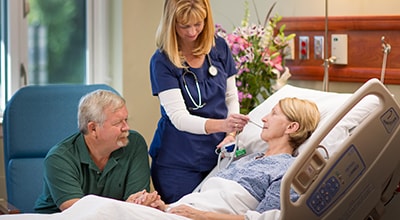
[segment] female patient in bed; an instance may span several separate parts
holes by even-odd
[[[275,106],[269,114],[262,118],[264,124],[261,134],[261,139],[267,142],[269,146],[266,152],[250,154],[234,162],[226,169],[222,170],[217,173],[217,177],[229,180],[236,182],[240,185],[253,197],[258,201],[254,209],[259,212],[275,209],[280,209],[280,191],[281,181],[284,174],[295,159],[294,155],[296,150],[304,141],[308,139],[319,123],[320,115],[316,104],[310,101],[296,98],[284,98]],[[165,204],[157,194],[157,191],[152,193],[144,193],[141,197],[137,194],[127,200],[134,203],[145,204],[172,213],[195,219],[206,216],[212,218],[221,219],[225,218],[232,219],[236,216],[239,220],[245,218],[239,215],[221,214],[220,213],[200,211],[196,206]],[[298,196],[292,189],[291,196],[291,200],[297,200]]]

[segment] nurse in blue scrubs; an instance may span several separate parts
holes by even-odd
[[[235,75],[237,71],[229,48],[224,39],[216,37],[214,27],[209,0],[165,0],[164,9],[160,24],[156,34],[157,49],[151,58],[150,65],[151,82],[153,95],[159,97],[161,115],[149,151],[152,158],[151,173],[154,186],[166,203],[172,203],[193,190],[217,164],[217,155],[215,149],[234,141],[236,133],[241,130],[249,121],[248,116],[239,114],[239,106]]]

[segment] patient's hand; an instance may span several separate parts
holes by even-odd
[[[198,210],[186,205],[180,205],[170,209],[168,212],[171,213],[186,217],[191,219],[198,220],[204,220],[208,218],[204,215],[206,213],[203,211]]]
[[[181,205],[171,208],[169,212],[175,214],[189,218],[193,220],[211,220],[215,219],[222,220],[245,220],[245,216],[243,215],[230,214],[220,213],[205,211],[198,210],[189,206],[185,205]]]
[[[151,207],[158,209],[162,211],[166,211],[166,210],[168,206],[169,205],[166,205],[164,201],[159,197],[159,199],[158,199],[149,205]]]
[[[160,196],[159,196],[157,191],[155,191],[151,193],[146,192],[146,190],[144,190],[131,195],[130,195],[126,201],[131,203],[138,204],[151,207],[156,208],[163,211],[166,209],[166,206],[164,202],[162,201]]]
[[[127,202],[143,205],[147,206],[151,206],[149,205],[157,200],[160,200],[160,197],[156,191],[155,191],[151,193],[146,192],[146,190],[143,190],[134,194],[130,195],[126,201]]]
[[[216,148],[220,148],[227,144],[235,142],[235,137],[230,135],[227,135],[216,147]]]

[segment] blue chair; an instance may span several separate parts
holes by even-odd
[[[28,86],[24,87],[17,91],[9,101],[6,106],[3,118],[4,154],[7,196],[8,202],[14,206],[22,213],[29,213],[34,212],[34,204],[39,195],[42,191],[43,185],[43,161],[49,149],[58,142],[70,135],[78,131],[77,120],[77,110],[80,98],[84,95],[92,91],[99,89],[111,90],[117,93],[113,88],[103,84],[98,84],[94,85],[62,85]]]

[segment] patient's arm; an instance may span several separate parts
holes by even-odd
[[[203,211],[198,210],[186,205],[180,205],[170,209],[169,212],[175,214],[190,218],[190,219],[197,220],[245,220],[245,216],[241,215],[225,214],[213,212]]]
[[[76,199],[71,199],[64,202],[60,205],[59,209],[62,211],[66,210],[68,208],[73,205],[73,204],[79,200],[79,198],[74,198]]]

